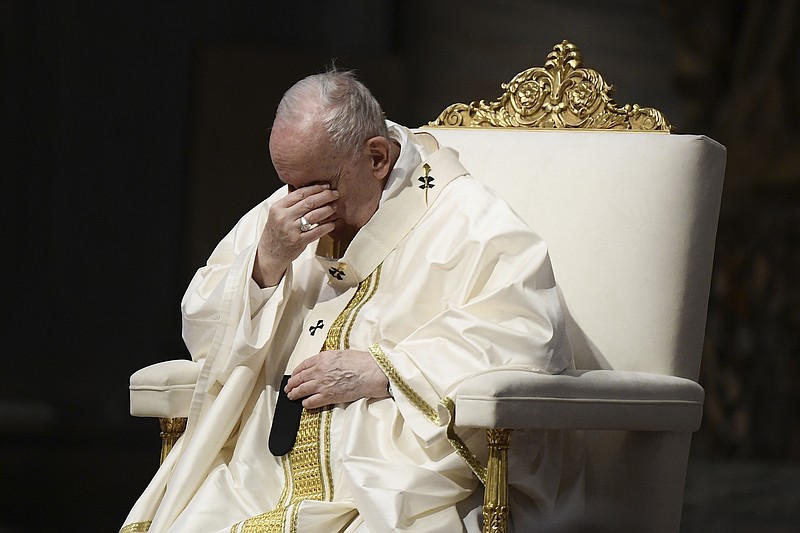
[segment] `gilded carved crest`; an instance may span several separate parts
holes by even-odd
[[[500,85],[504,92],[498,100],[487,102],[483,100],[468,104],[458,103],[448,106],[430,126],[540,128],[568,128],[630,130],[670,132],[673,128],[661,112],[653,108],[641,107],[637,104],[618,106],[610,96],[614,89],[597,71],[582,67],[582,55],[575,45],[565,40],[555,46],[547,57],[544,67],[534,67],[517,74],[510,82]]]

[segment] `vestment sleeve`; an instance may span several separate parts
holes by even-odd
[[[250,311],[249,315],[251,319],[260,311],[271,296],[275,293],[277,286],[262,288],[251,278],[248,284],[248,294]]]
[[[290,285],[291,271],[287,273],[277,287],[262,289],[251,279],[258,241],[265,225],[269,206],[276,196],[286,191],[279,191],[247,213],[219,243],[204,266],[197,271],[189,285],[181,303],[184,341],[194,360],[200,360],[210,357],[214,360],[214,378],[224,380],[224,376],[234,367],[265,347],[280,316],[283,301]]]
[[[453,192],[438,200],[444,202],[414,233],[420,244],[410,241],[397,251],[406,253],[408,258],[395,257],[391,277],[381,281],[381,289],[399,296],[390,304],[406,312],[384,314],[374,320],[377,340],[369,350],[391,381],[396,401],[406,420],[423,440],[430,441],[439,433],[449,417],[439,404],[444,397],[451,396],[465,378],[493,367],[512,366],[547,373],[559,373],[571,363],[572,354],[566,335],[562,309],[545,242],[494,196],[477,196],[469,193],[473,186],[453,187]]]

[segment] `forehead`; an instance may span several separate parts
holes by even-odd
[[[273,126],[270,136],[269,149],[273,165],[281,180],[291,185],[298,187],[330,180],[338,171],[341,165],[339,154],[334,151],[328,136],[320,124],[306,124],[282,123],[278,122]]]

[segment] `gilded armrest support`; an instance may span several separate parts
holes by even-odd
[[[161,417],[159,420],[161,430],[160,434],[161,438],[161,446],[160,463],[163,463],[165,459],[175,444],[186,428],[187,417],[165,418]]]
[[[484,495],[483,514],[484,521],[483,528],[483,533],[505,533],[507,529],[507,523],[509,514],[508,499],[508,451],[512,429],[486,429],[488,453],[486,480]]]

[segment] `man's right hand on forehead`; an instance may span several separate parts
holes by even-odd
[[[266,223],[259,242],[252,275],[254,280],[263,288],[277,285],[289,266],[302,252],[308,244],[317,240],[334,229],[334,223],[331,219],[337,210],[335,202],[339,197],[339,192],[330,189],[329,183],[309,185],[292,190],[283,198],[277,201],[270,207]],[[305,224],[313,228],[303,232]]]

